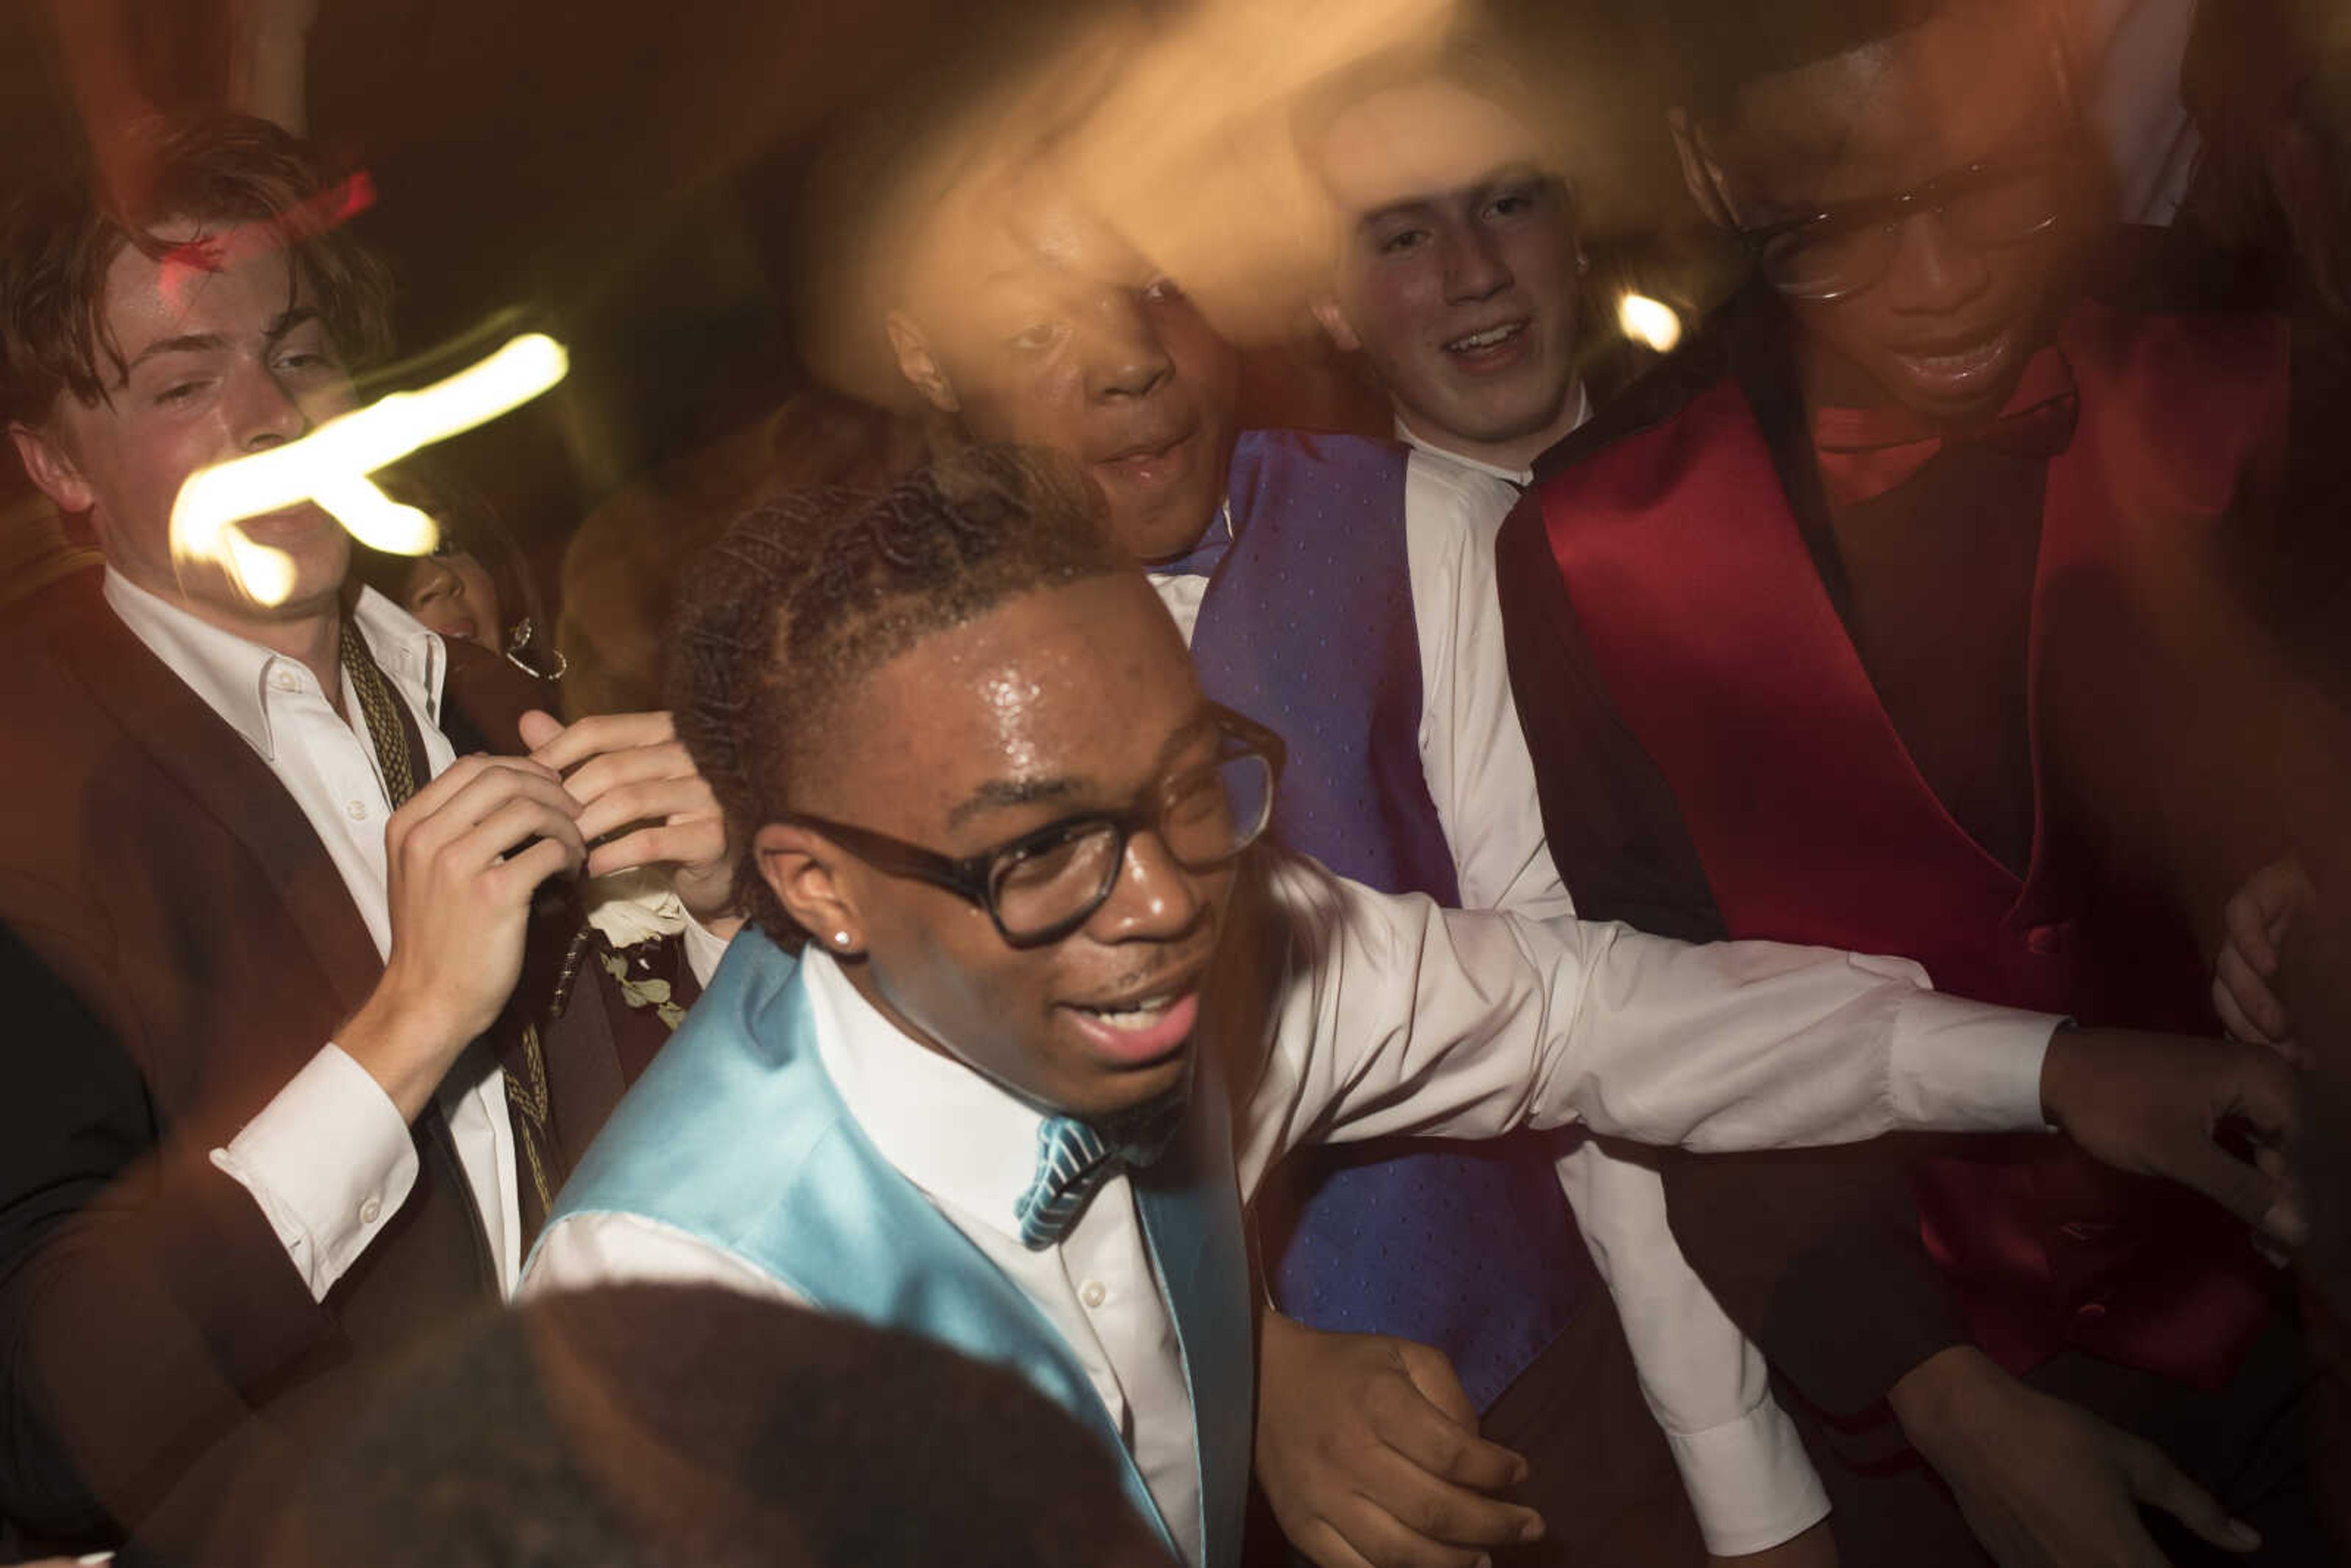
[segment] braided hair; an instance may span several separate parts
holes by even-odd
[[[1033,449],[978,444],[939,458],[884,492],[825,487],[789,493],[754,507],[698,559],[684,582],[669,635],[669,700],[681,737],[719,800],[740,855],[736,870],[736,904],[786,948],[796,950],[806,936],[759,875],[752,836],[789,810],[791,781],[870,673],[923,641],[1029,592],[1135,569],[1133,560],[1110,535],[1104,499],[1070,459]]]

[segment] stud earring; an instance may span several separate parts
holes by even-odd
[[[837,931],[833,938],[836,946],[846,947],[850,942],[850,934],[845,931]]]
[[[1591,261],[1588,255],[1579,251],[1576,259],[1576,269],[1579,275],[1588,275],[1591,266]]]

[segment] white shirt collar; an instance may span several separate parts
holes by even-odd
[[[268,701],[270,677],[283,668],[299,672],[307,683],[308,671],[300,663],[200,619],[184,608],[133,583],[109,565],[103,575],[102,594],[127,628],[266,759],[275,759]],[[372,589],[361,589],[352,617],[386,675],[420,704],[431,722],[438,724],[446,655],[438,636]]]
[[[1016,1206],[1035,1179],[1041,1113],[967,1065],[909,1039],[852,987],[829,954],[810,945],[800,958],[815,1019],[818,1053],[850,1112],[883,1157],[931,1197],[1016,1240],[1019,1237]]]
[[[1499,478],[1522,488],[1531,485],[1534,476],[1531,467],[1510,469],[1472,457],[1429,441],[1414,430],[1399,411],[1394,420],[1395,437],[1416,450],[1470,471]],[[1580,427],[1592,414],[1587,390],[1579,381],[1573,390],[1577,408],[1569,430]]]

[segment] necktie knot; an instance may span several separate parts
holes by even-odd
[[[1023,1245],[1035,1251],[1060,1244],[1070,1234],[1096,1193],[1114,1176],[1130,1168],[1146,1168],[1161,1157],[1181,1126],[1188,1103],[1188,1092],[1179,1089],[1125,1113],[1089,1122],[1064,1115],[1049,1116],[1039,1125],[1037,1175],[1014,1207]]]

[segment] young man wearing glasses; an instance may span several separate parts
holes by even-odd
[[[1050,157],[1020,150],[992,172],[962,170],[925,223],[888,327],[901,373],[963,437],[1033,442],[1086,464],[1118,542],[1141,559],[1215,698],[1282,729],[1293,745],[1274,827],[1286,845],[1378,890],[1546,918],[1572,912],[1542,845],[1531,768],[1510,696],[1491,579],[1490,538],[1508,506],[1505,482],[1376,441],[1237,429],[1236,356],[1193,299],[1068,190]],[[1259,1479],[1282,1531],[1316,1562],[1335,1565],[1510,1544],[1538,1514],[1552,1533],[1512,1550],[1520,1568],[1592,1556],[1692,1563],[1703,1548],[1593,1257],[1600,1251],[1638,1300],[1662,1301],[1659,1266],[1695,1287],[1663,1224],[1661,1197],[1611,1228],[1604,1198],[1578,1202],[1606,1240],[1587,1250],[1557,1175],[1562,1140],[1524,1134],[1489,1148],[1398,1141],[1310,1152],[1281,1173],[1257,1208],[1272,1305],[1260,1320]],[[1531,372],[1509,371],[1525,346],[1481,358],[1511,389],[1500,402],[1582,405],[1568,358],[1573,317],[1546,292]],[[1524,1476],[1482,1498],[1417,1458],[1483,1434],[1525,1459]],[[1688,1335],[1669,1330],[1670,1359],[1689,1354]]]
[[[2267,321],[2128,313],[2081,287],[2101,185],[2055,50],[2025,7],[1982,0],[1771,8],[1749,23],[1710,7],[1690,91],[1673,122],[1693,195],[1751,251],[1759,277],[1698,342],[1537,464],[1538,486],[1502,530],[1499,570],[1515,685],[1541,784],[1548,839],[1580,913],[1686,937],[1765,937],[1902,952],[1957,992],[2137,1027],[2208,1028],[2200,951],[2179,912],[2225,894],[2105,853],[2103,808],[2084,802],[2117,721],[2074,695],[2139,657],[2108,608],[2144,590],[2152,562],[2189,560],[2269,460],[2285,404],[2284,340]],[[2167,1507],[2186,1482],[2126,1427],[2164,1439],[2189,1470],[2291,1500],[2292,1346],[2277,1318],[2277,1278],[2223,1215],[2031,1149],[1885,1163],[1676,1161],[1667,1174],[1677,1236],[1813,1412],[1847,1560],[1979,1563],[1967,1526],[2001,1562],[2158,1561],[2135,1504]],[[2271,1531],[2283,1562],[2299,1527],[2285,1506]],[[1905,1438],[1940,1471],[1948,1494],[1903,1449]]]
[[[1281,786],[1281,743],[1207,699],[1176,629],[1105,527],[1098,495],[1061,460],[983,446],[877,497],[820,492],[768,506],[734,528],[689,585],[676,638],[681,729],[744,848],[738,883],[758,920],[567,1186],[529,1270],[534,1291],[648,1278],[708,1281],[909,1329],[1021,1372],[1093,1428],[1119,1461],[1129,1498],[1191,1568],[1235,1564],[1251,1447],[1252,1291],[1241,1207],[1276,1158],[1306,1144],[1403,1134],[1482,1138],[1581,1119],[1613,1133],[1718,1148],[1870,1136],[1896,1125],[1987,1130],[2055,1122],[2113,1159],[2194,1176],[2258,1216],[2277,1189],[2212,1146],[2205,1130],[2220,1105],[2282,1099],[2288,1074],[2260,1049],[2057,1030],[2050,1019],[1937,997],[1910,965],[1764,945],[1683,946],[1611,926],[1444,911],[1424,897],[1380,895],[1254,844]],[[1482,1490],[1510,1479],[1512,1456],[1466,1435],[1448,1456],[1416,1456]]]

